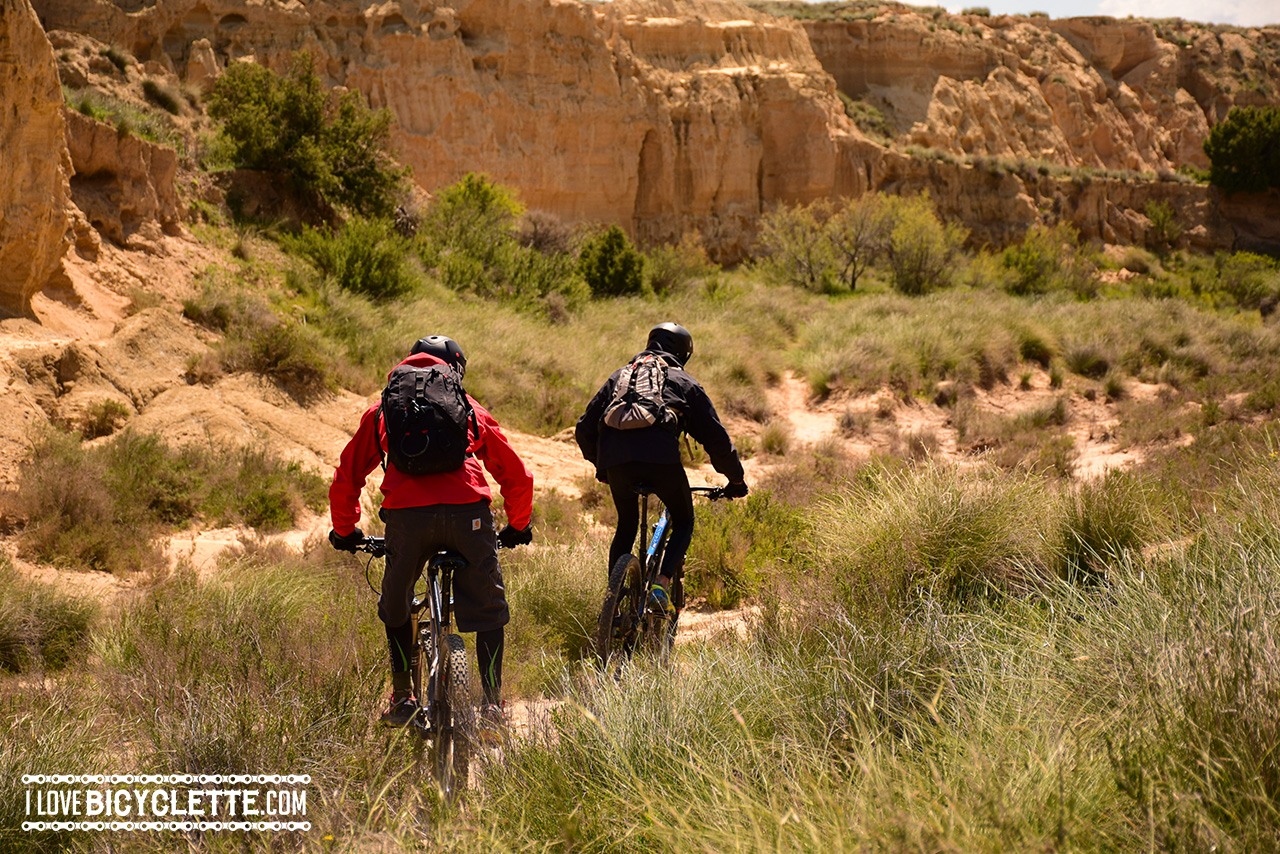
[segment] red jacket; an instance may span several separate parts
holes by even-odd
[[[418,476],[404,475],[388,462],[380,487],[384,497],[382,507],[404,508],[443,504],[466,504],[482,500],[491,501],[492,493],[484,473],[486,469],[498,481],[508,523],[522,530],[529,526],[532,506],[533,478],[489,412],[467,395],[475,412],[479,433],[470,446],[471,455],[460,469],[447,473]],[[355,434],[343,450],[329,493],[333,531],[343,536],[350,535],[360,519],[360,496],[369,474],[382,464],[386,440],[385,427],[378,415],[380,401],[365,411]],[[433,364],[444,364],[442,359],[423,353],[409,356],[401,363],[423,367]]]

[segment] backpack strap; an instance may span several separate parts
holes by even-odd
[[[388,459],[388,451],[384,444],[382,436],[386,431],[386,422],[384,412],[384,403],[380,403],[375,418],[374,426],[375,438],[380,454],[380,462],[384,475],[387,471]],[[382,426],[382,430],[379,431],[379,422]]]

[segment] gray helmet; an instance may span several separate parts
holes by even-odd
[[[672,322],[665,322],[657,325],[650,330],[646,349],[659,351],[673,356],[682,367],[686,364],[693,353],[693,342],[691,333],[684,327]]]
[[[430,335],[420,339],[412,346],[411,355],[425,353],[438,357],[454,368],[460,377],[464,377],[467,361],[459,345],[451,338],[441,335]]]

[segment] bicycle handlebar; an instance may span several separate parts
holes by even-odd
[[[701,487],[695,486],[690,488],[690,492],[704,495],[709,500],[714,501],[726,498],[725,493],[725,487]]]
[[[366,536],[361,544],[355,547],[355,552],[363,552],[371,555],[374,557],[385,557],[386,553],[385,542],[385,538]]]
[[[386,557],[385,537],[380,537],[366,536],[362,542],[355,547],[355,551],[369,554],[373,557],[377,558]],[[500,541],[497,545],[498,551],[506,548]]]

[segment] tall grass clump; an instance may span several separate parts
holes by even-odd
[[[20,469],[15,503],[23,526],[19,542],[21,554],[69,568],[127,572],[159,568],[165,561],[152,537],[197,519],[218,524],[245,524],[266,532],[290,527],[305,508],[321,509],[327,493],[324,478],[293,463],[287,463],[260,449],[188,445],[174,449],[158,436],[125,430],[104,443],[86,447],[75,436],[51,430],[40,436]]]
[[[334,387],[345,366],[343,361],[326,343],[318,331],[301,322],[297,316],[283,316],[272,308],[262,296],[248,291],[228,288],[213,279],[206,279],[201,295],[184,301],[183,312],[185,317],[223,335],[204,357],[193,359],[188,366],[189,380],[212,384],[225,373],[248,371],[270,378],[292,396],[305,402]]]
[[[87,649],[87,641],[97,613],[95,602],[67,594],[53,585],[21,577],[7,554],[0,554],[0,671],[19,673],[34,669],[58,670],[71,662],[77,652],[84,653]]]
[[[1053,562],[1044,527],[1052,516],[1053,499],[1037,479],[1004,474],[992,469],[962,471],[937,464],[914,469],[875,472],[846,491],[819,502],[811,517],[806,557],[818,569],[824,589],[837,598],[830,604],[855,615],[877,615],[923,597],[962,607],[993,594],[1024,592],[1042,585],[1051,575]]]

